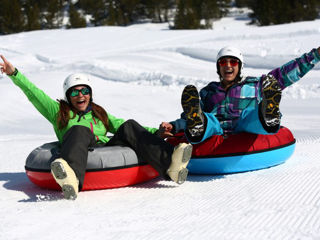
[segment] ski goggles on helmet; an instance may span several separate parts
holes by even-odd
[[[237,59],[233,59],[223,58],[218,61],[219,66],[223,67],[227,66],[228,63],[230,63],[230,66],[233,67],[237,66],[239,64],[239,60]]]
[[[82,95],[86,95],[90,94],[90,89],[86,87],[85,88],[79,89],[74,89],[70,92],[70,96],[73,97],[74,97],[78,96],[81,91]]]

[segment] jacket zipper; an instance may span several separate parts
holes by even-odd
[[[91,121],[90,124],[91,131],[94,135],[93,126],[92,122]],[[99,137],[95,135],[97,141],[99,141]],[[95,125],[96,123],[96,122],[94,118],[93,119]]]

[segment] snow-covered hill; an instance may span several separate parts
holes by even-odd
[[[284,165],[264,170],[231,175],[215,176],[189,176],[187,182],[180,186],[159,179],[135,186],[117,189],[81,192],[76,202],[64,200],[59,192],[41,189],[29,182],[24,172],[24,162],[30,151],[43,143],[55,140],[52,127],[32,106],[18,88],[5,76],[0,76],[1,101],[0,136],[0,239],[160,239],[320,239],[320,158],[318,152],[320,144],[320,67],[318,66],[298,83],[284,91],[281,106],[283,117],[282,124],[291,129],[297,139],[296,152]],[[261,75],[320,45],[320,20],[267,27],[248,26],[245,18],[228,17],[216,22],[213,30],[171,31],[164,25],[142,24],[129,27],[102,27],[71,30],[38,31],[4,36],[0,36],[0,52],[31,80],[54,99],[62,97],[62,82],[67,75],[77,72],[85,72],[91,75],[94,86],[94,100],[116,117],[133,118],[147,126],[158,126],[161,121],[175,120],[181,112],[180,97],[184,85],[191,83],[201,87],[209,82],[218,80],[215,67],[215,57],[220,48],[227,45],[236,46],[243,51],[245,59],[245,74],[250,75]]]

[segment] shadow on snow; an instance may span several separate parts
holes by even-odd
[[[61,193],[56,191],[46,189],[42,189],[30,182],[25,172],[14,172],[12,173],[0,173],[0,181],[4,181],[3,187],[9,190],[21,192],[25,193],[28,197],[29,198],[22,199],[17,202],[29,202],[48,201],[61,199]]]
[[[54,190],[46,189],[41,188],[30,182],[25,172],[12,172],[10,173],[0,173],[0,182],[4,182],[3,187],[8,190],[22,192],[27,195],[27,198],[22,199],[17,202],[30,202],[51,201],[55,201],[63,199],[62,192]],[[163,178],[156,178],[150,181],[138,184],[129,186],[127,187],[136,188],[146,189],[159,188],[175,188],[180,186],[178,185],[168,185],[162,182]],[[187,181],[192,182],[206,182],[214,180],[223,178],[223,175],[218,175],[214,176],[210,175],[189,175]]]

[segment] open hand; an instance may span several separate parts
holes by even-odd
[[[12,75],[15,70],[15,67],[9,62],[7,60],[3,55],[0,55],[1,59],[2,59],[3,63],[0,62],[1,73],[6,73],[8,75]]]

